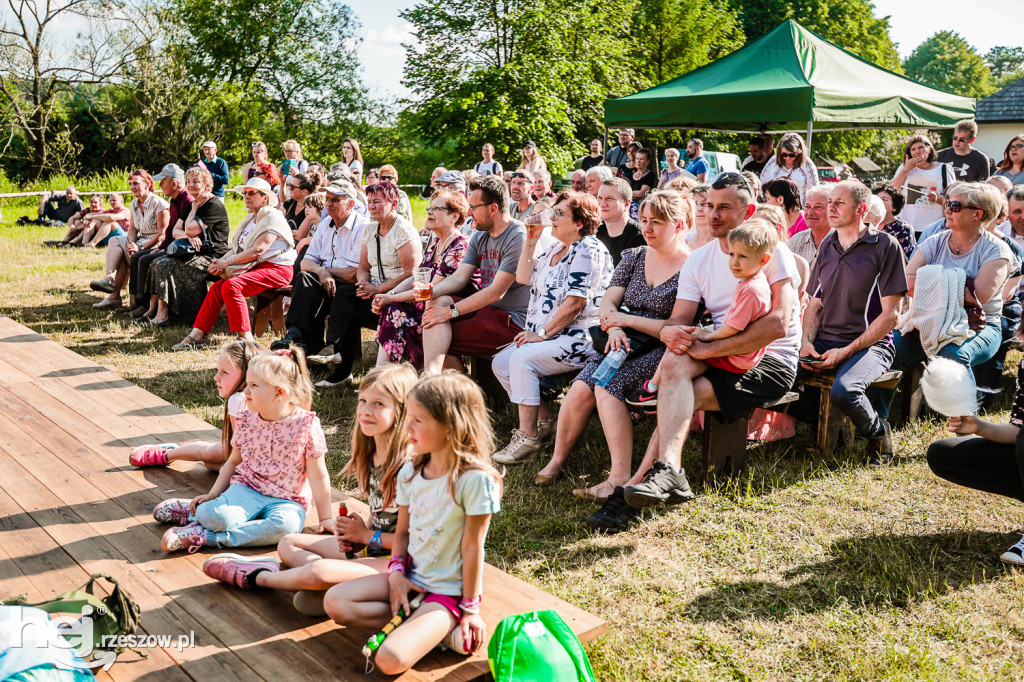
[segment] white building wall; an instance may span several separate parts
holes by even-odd
[[[977,138],[973,146],[995,160],[997,164],[1002,161],[1005,148],[1011,138],[1020,134],[1024,134],[1024,121],[1013,123],[985,123],[979,122],[979,130]]]

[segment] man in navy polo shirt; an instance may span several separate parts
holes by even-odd
[[[900,303],[908,290],[904,255],[897,240],[864,222],[871,195],[870,190],[860,182],[846,181],[838,184],[830,194],[828,202],[828,221],[833,230],[821,242],[807,290],[811,297],[804,314],[800,374],[833,370],[836,374],[830,393],[831,402],[853,421],[857,435],[868,439],[868,453],[873,463],[887,463],[893,456],[890,427],[877,413],[865,394],[868,387],[890,368],[894,357],[892,332],[898,322]]]

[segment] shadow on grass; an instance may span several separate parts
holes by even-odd
[[[703,594],[682,609],[687,616],[702,621],[711,621],[759,618],[783,619],[798,614],[811,614],[843,604],[880,608],[903,607],[916,601],[934,598],[994,579],[1001,572],[994,557],[1018,537],[1012,534],[970,531],[958,531],[923,535],[897,535],[883,534],[837,541],[830,546],[831,559],[797,567],[783,574],[779,582],[745,581],[720,586]]]

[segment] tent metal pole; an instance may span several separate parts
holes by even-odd
[[[607,126],[605,126],[603,136],[603,143],[604,149],[603,158],[606,163],[607,161],[607,152],[609,151],[608,134],[608,130],[609,130]]]
[[[810,156],[811,152],[812,139],[813,129],[813,121],[809,121],[807,126],[806,137],[806,143],[808,155]]]

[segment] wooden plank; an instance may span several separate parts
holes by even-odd
[[[165,592],[194,590],[200,593],[195,600],[178,601],[222,638],[227,633],[245,635],[244,639],[262,642],[267,655],[247,657],[257,659],[249,662],[261,671],[276,675],[295,669],[326,674],[330,671],[314,657],[332,651],[326,644],[299,649],[290,642],[291,637],[264,623],[260,610],[253,608],[252,600],[234,590],[224,590],[200,571],[203,557],[180,554],[169,558],[160,551],[158,539],[164,529],[151,521],[143,525],[128,504],[126,509],[117,503],[125,496],[108,496],[93,485],[119,476],[115,473],[104,476],[103,469],[91,468],[90,455],[86,450],[76,465],[85,480],[74,482],[77,473],[63,462],[34,468],[45,492],[55,491],[65,505],[73,505],[84,522],[90,524],[98,535],[107,537],[112,546],[131,563],[153,569],[148,577]],[[6,389],[0,389],[0,431],[17,431],[13,423],[5,423],[4,418],[14,414],[19,421],[27,418],[28,407]],[[56,424],[54,429],[47,430],[37,451],[23,456],[43,458],[65,433]],[[229,608],[224,610],[207,607],[201,597],[202,593],[223,595],[222,599]],[[32,449],[36,444],[15,434],[15,447],[8,450],[21,453]],[[299,615],[293,610],[277,617],[287,627],[290,614]],[[0,437],[0,445],[7,445],[8,436],[4,432]],[[224,643],[238,644],[237,638],[229,638]],[[194,589],[196,582],[204,584]]]

